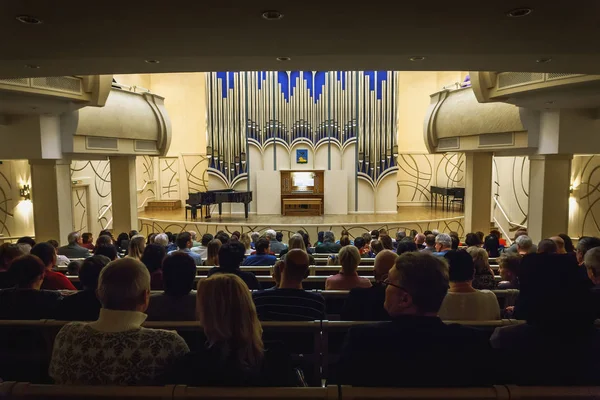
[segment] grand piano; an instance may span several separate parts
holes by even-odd
[[[210,218],[210,210],[209,206],[213,204],[218,204],[219,216],[222,214],[222,203],[244,203],[245,218],[248,218],[249,204],[252,200],[252,191],[238,191],[231,189],[221,189],[219,190],[211,190],[204,192],[188,193],[189,197],[186,203],[186,220],[187,218],[187,210],[191,209],[191,219],[197,219],[197,209],[200,208],[202,213],[202,207],[205,206],[207,213],[206,218]]]

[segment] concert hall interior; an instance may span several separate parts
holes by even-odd
[[[358,386],[396,386],[390,370],[367,368],[395,339],[416,343],[415,351],[390,351],[403,361],[397,386],[421,387],[415,398],[569,398],[573,384],[600,398],[600,380],[580,371],[599,371],[574,356],[580,349],[573,346],[555,363],[583,365],[570,375],[543,368],[553,362],[537,354],[537,364],[504,350],[496,365],[479,371],[461,360],[456,369],[446,359],[480,361],[538,322],[530,311],[541,304],[525,296],[533,272],[561,301],[543,292],[549,308],[557,310],[529,339],[554,349],[553,339],[584,343],[599,361],[600,334],[593,330],[595,317],[600,317],[600,250],[600,182],[600,55],[598,50],[600,2],[501,1],[421,2],[258,1],[152,2],[107,0],[93,3],[7,0],[0,7],[0,285],[0,397],[38,396],[88,396],[96,392],[69,392],[62,384],[94,385],[103,399],[102,384],[129,398],[259,398],[249,387],[266,385],[267,342],[301,333],[315,341],[309,351],[291,350],[296,374],[289,386],[310,386],[315,392],[298,392],[298,398],[395,398],[393,392],[361,392]],[[102,370],[77,342],[93,343],[82,326],[64,321],[97,321],[86,326],[102,334],[164,330],[152,357],[177,350],[184,359],[149,361],[156,375],[143,379]],[[422,328],[367,332],[365,321],[397,320],[410,314],[415,318],[433,318],[461,349],[462,328],[484,333],[485,351],[469,349],[458,355],[441,345],[419,348],[438,333],[419,335]],[[580,337],[554,325],[581,326],[569,308],[581,299],[570,292],[590,294],[596,314]],[[166,295],[174,264],[179,274],[190,264],[189,288],[168,306],[157,297]],[[93,312],[68,318],[63,306],[84,293]],[[191,354],[217,358],[236,379],[223,380]],[[304,301],[295,312],[272,293],[300,289]],[[191,390],[201,386],[243,386],[250,391],[214,393]],[[434,385],[421,375],[430,356],[433,372],[451,371]],[[352,340],[383,344],[378,351],[351,353]],[[222,323],[237,312],[245,322],[210,331],[207,325]],[[362,288],[377,293],[358,302],[351,303],[353,291]],[[257,341],[238,349],[236,331],[251,326],[239,339]],[[31,304],[25,293],[35,290],[48,297]],[[296,398],[294,393],[272,391],[266,398]],[[185,375],[195,367],[207,375],[204,381]],[[545,328],[562,334],[535,341]],[[353,304],[367,312],[368,318],[347,312]],[[170,362],[179,367],[177,379],[166,374]],[[111,263],[91,266],[96,257],[107,256]],[[478,303],[458,299],[467,294],[480,296]],[[34,275],[22,288],[19,280],[25,272]],[[127,384],[144,386],[139,393],[127,392]],[[19,351],[30,345],[36,348],[21,359]],[[234,336],[212,340],[210,332]],[[555,394],[541,386],[560,385]],[[538,367],[535,380],[523,378]],[[243,295],[231,288],[241,283]]]

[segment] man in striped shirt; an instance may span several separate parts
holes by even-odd
[[[302,282],[309,274],[309,258],[307,253],[300,249],[292,249],[287,253],[281,273],[281,281],[279,287],[255,292],[253,296],[260,321],[308,321],[325,319],[325,301],[322,295],[303,290]]]

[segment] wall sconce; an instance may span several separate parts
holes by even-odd
[[[30,186],[25,184],[26,185],[23,185],[19,192],[21,197],[24,199],[22,200],[30,200],[31,198],[31,193]]]

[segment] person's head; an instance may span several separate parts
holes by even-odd
[[[252,232],[251,236],[252,242],[252,243],[256,243],[260,237],[260,234],[257,232]]]
[[[209,243],[207,247],[207,256],[206,265],[210,265],[217,266],[219,265],[219,251],[222,245],[221,241],[218,239],[214,239],[209,242]]]
[[[189,232],[191,236],[192,241],[196,241],[197,236],[197,232],[193,231],[190,230]]]
[[[167,256],[164,260],[162,264],[163,282],[165,294],[172,296],[183,296],[189,294],[194,286],[194,281],[196,274],[196,267],[194,259],[189,254],[180,251],[176,251]]]
[[[85,244],[89,244],[93,243],[93,237],[92,233],[88,232],[86,232],[82,234],[82,243]]]
[[[499,270],[499,274],[504,282],[505,281],[515,282],[518,277],[519,268],[522,258],[520,255],[507,254],[503,254],[498,260]]]
[[[342,267],[342,272],[348,275],[352,275],[356,273],[358,265],[360,264],[361,258],[360,254],[358,250],[355,246],[346,246],[341,248],[338,254],[339,261]]]
[[[406,238],[406,232],[404,230],[400,230],[396,232],[396,241],[398,242]]]
[[[351,242],[349,237],[345,235],[343,236],[341,236],[339,243],[342,247],[350,245]]]
[[[326,231],[324,232],[323,241],[326,242],[335,242],[335,237],[333,232],[331,231]]]
[[[178,249],[187,249],[192,247],[192,240],[191,236],[189,232],[182,232],[177,235],[176,245],[177,244]]]
[[[46,267],[41,259],[34,255],[25,255],[15,259],[11,264],[10,271],[13,282],[19,288],[32,289],[39,290],[43,281]]]
[[[255,245],[256,254],[268,254],[269,252],[270,243],[268,239],[266,238],[259,238],[259,239]]]
[[[592,282],[596,285],[600,285],[600,247],[595,247],[586,252],[584,259],[584,264],[586,267],[588,276]]]
[[[490,267],[489,262],[489,258],[488,254],[486,250],[480,247],[476,246],[467,247],[467,251],[472,258],[475,269],[475,275],[484,275],[493,274]]]
[[[464,250],[452,250],[447,252],[444,256],[448,263],[449,269],[449,278],[450,282],[455,282],[459,283],[464,282],[469,282],[473,280],[475,269],[472,257]]]
[[[398,257],[397,254],[390,250],[385,249],[377,254],[375,258],[374,267],[374,276],[376,281],[380,282],[386,279],[388,275],[390,270],[394,265]]]
[[[31,250],[31,254],[38,257],[44,264],[46,268],[50,269],[56,265],[57,256],[55,248],[50,244],[46,242],[42,242],[35,245]]]
[[[278,242],[282,242],[283,238],[283,233],[281,231],[277,231],[279,232],[276,232],[276,239]]]
[[[53,239],[51,239],[46,242],[48,243],[54,247],[56,251],[57,248],[58,250],[59,245],[58,241]]]
[[[224,243],[220,248],[218,253],[219,265],[222,269],[227,270],[234,270],[238,269],[244,258],[245,254],[245,250],[242,244],[236,241],[232,242]]]
[[[115,246],[111,244],[107,245],[103,245],[97,246],[95,248],[94,255],[100,255],[104,256],[108,258],[112,261],[117,259],[118,252],[116,246]]]
[[[460,244],[460,240],[458,236],[453,234],[450,234],[451,242],[451,249],[453,250],[457,250]]]
[[[565,246],[565,250],[568,254],[569,253],[575,252],[575,248],[573,244],[573,242],[570,236],[564,233],[562,233],[557,236],[563,239]]]
[[[109,236],[113,241],[114,239],[114,238],[112,234],[109,229],[103,229],[105,230],[101,230],[98,236]]]
[[[8,270],[13,260],[21,256],[26,255],[17,244],[5,243],[0,246],[0,271],[4,271]]]
[[[589,237],[584,237],[580,238],[577,244],[576,251],[576,255],[578,263],[582,264],[586,253],[593,248],[600,247],[600,238],[596,237],[591,237],[587,236]]]
[[[168,238],[168,242],[171,243],[175,243],[177,238],[176,235],[171,232],[167,231],[169,232],[165,232]]]
[[[481,231],[478,231],[474,233],[478,236],[478,237],[481,243],[483,243],[485,234]]]
[[[421,246],[425,243],[426,237],[424,234],[420,233],[419,233],[414,236],[414,242],[417,246]]]
[[[265,236],[267,240],[271,241],[276,240],[276,232],[273,230],[270,229],[265,231]]]
[[[118,236],[116,241],[116,245],[120,248],[123,249],[127,248],[129,242],[129,236],[127,233],[123,232],[121,232]]]
[[[107,235],[100,235],[96,240],[95,247],[106,245],[112,245],[113,243],[112,237]]]
[[[285,261],[278,260],[273,267],[273,269],[272,276],[275,282],[275,287],[280,287],[281,281],[281,273],[283,268],[284,262]]]
[[[373,230],[369,233],[371,234],[371,239],[377,239],[379,238],[379,234],[380,234],[379,230]]]
[[[437,237],[437,235],[441,234],[440,233],[438,229],[434,229],[431,231],[433,232],[431,233]]]
[[[397,250],[396,250],[398,255],[400,255],[406,252],[414,252],[418,250],[417,245],[413,242],[405,240],[398,243]]]
[[[554,254],[558,252],[558,249],[555,242],[553,240],[549,239],[542,239],[538,244],[537,253],[541,253]]]
[[[132,239],[133,237],[138,235],[140,233],[136,230],[131,230],[128,235],[129,239]]]
[[[147,238],[147,240],[146,244],[149,244],[154,243],[154,240],[156,236],[156,233],[150,233]]]
[[[370,232],[367,232],[363,233],[361,237],[362,237],[365,242],[365,245],[370,245],[370,244],[373,239]]]
[[[78,276],[80,271],[81,263],[80,261],[72,261],[68,263],[67,268],[67,275],[74,276]]]
[[[489,234],[484,240],[484,247],[488,252],[491,256],[495,257],[499,256],[499,245],[500,247],[499,237],[493,234]]]
[[[250,249],[251,249],[251,239],[249,234],[248,233],[245,233],[241,234],[239,241],[243,244],[246,251]]]
[[[500,231],[496,229],[492,229],[490,232],[490,235],[492,235],[499,239],[503,238],[502,237],[501,233]]]
[[[69,245],[81,244],[81,236],[79,232],[72,232],[68,234],[67,240]]]
[[[365,247],[365,240],[361,237],[363,236],[358,236],[360,237],[356,237],[354,241],[354,246],[358,248],[360,250]]]
[[[385,234],[380,234],[379,239],[379,240],[382,244],[384,248],[384,249],[393,250],[393,243],[392,239],[389,235]]]
[[[425,230],[423,233],[425,236],[433,234],[434,233],[430,230]]]
[[[432,316],[437,314],[447,293],[449,284],[448,269],[446,262],[440,258],[428,253],[409,252],[398,257],[394,266],[388,273],[384,307],[391,317],[397,317],[401,315],[421,315]]]
[[[340,265],[339,257],[338,254],[330,254],[327,258],[327,265],[330,266],[335,266]]]
[[[516,241],[518,237],[524,235],[528,235],[528,230],[525,228],[519,228],[515,233],[514,239],[512,240]]]
[[[25,237],[22,237],[17,240],[17,244],[27,244],[31,246],[32,248],[34,247],[36,243],[34,239],[28,236],[23,236]]]
[[[146,246],[140,259],[142,263],[146,266],[150,273],[152,273],[160,269],[161,269],[163,261],[166,256],[166,249],[162,246],[155,243]]]
[[[559,236],[554,236],[549,239],[551,240],[555,243],[557,251],[555,252],[558,254],[566,254],[565,245],[565,243],[563,239]]]
[[[370,246],[371,250],[375,255],[379,253],[380,251],[384,250],[384,248],[381,242],[382,241],[376,240],[378,239],[373,239],[372,241],[371,239]]]
[[[305,247],[307,250],[310,246],[310,238],[308,234],[309,233],[303,232],[301,233],[305,246]]]
[[[216,239],[220,240],[222,244],[224,244],[228,243],[230,239],[229,235],[225,232],[224,231],[220,231],[215,235],[215,239]]]
[[[428,247],[435,247],[436,237],[435,235],[431,234],[427,234],[425,237],[425,245]]]
[[[465,244],[469,247],[475,246],[479,246],[483,243],[475,233],[468,233],[466,236],[465,240]]]
[[[318,242],[322,243],[324,239],[324,231],[319,231],[317,235],[317,238]]]
[[[94,256],[86,258],[81,264],[79,271],[79,276],[80,282],[84,290],[95,290],[97,289],[100,273],[104,267],[109,264],[111,260],[107,257],[100,255],[94,255]]]
[[[136,235],[130,239],[128,250],[128,256],[136,259],[141,260],[144,250],[146,246],[145,239],[142,235]]]
[[[295,248],[290,250],[286,255],[284,264],[281,273],[281,280],[280,287],[285,288],[302,288],[302,282],[309,274],[309,258],[307,252],[299,248]]]
[[[529,236],[525,235],[521,235],[515,240],[517,247],[517,249],[518,253],[523,255],[531,252],[532,248],[533,245],[532,240]]]
[[[296,233],[290,237],[288,244],[288,248],[291,250],[292,249],[300,249],[306,252],[306,247],[304,241],[304,240],[301,234]]]
[[[449,235],[444,233],[441,233],[436,236],[435,241],[435,248],[437,252],[446,251],[450,250],[452,247],[452,239]]]
[[[210,277],[199,281],[197,289],[197,301],[196,310],[200,324],[203,328],[209,347],[221,352],[223,357],[233,360],[243,368],[251,368],[260,365],[263,355],[262,329],[251,294],[243,280],[234,274],[215,274]]]
[[[144,312],[147,308],[149,302],[150,286],[150,275],[147,269],[142,262],[132,258],[123,258],[109,263],[100,272],[97,292],[97,296],[103,308],[112,310],[133,311]]]
[[[169,239],[167,234],[165,233],[160,233],[156,235],[154,241],[155,244],[158,244],[164,247],[168,246],[169,242]]]

